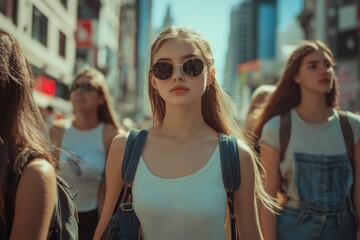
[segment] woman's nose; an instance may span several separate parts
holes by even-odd
[[[174,66],[173,80],[175,80],[176,82],[177,79],[181,81],[182,80],[184,79],[182,68],[181,69],[182,65],[180,64],[178,64]]]

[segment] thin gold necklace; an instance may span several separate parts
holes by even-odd
[[[168,128],[166,124],[164,122],[164,126],[170,136],[176,139],[177,143],[180,145],[184,143],[186,141],[192,137],[194,137],[202,128],[205,124],[205,123],[204,121],[201,125],[193,134],[189,135],[189,137],[185,138],[179,137],[172,133],[172,131]]]

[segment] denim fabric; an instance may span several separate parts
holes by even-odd
[[[106,234],[105,239],[110,240],[114,240],[118,239],[125,240],[134,240],[138,239],[139,234],[139,230],[140,224],[138,219],[134,211],[135,210],[129,211],[123,211],[123,210],[119,208],[115,214],[111,217]]]
[[[290,208],[284,208],[283,213],[278,218],[277,230],[278,236],[278,240],[355,240],[356,234],[356,227],[354,215],[347,210],[336,213],[327,214],[317,213],[313,211],[301,210]]]
[[[283,212],[278,218],[278,240],[295,240],[299,239],[314,240],[331,240],[339,239],[350,240],[355,239],[356,232],[355,221],[349,202],[353,178],[351,164],[345,155],[339,155],[331,156],[297,153],[295,156],[295,183],[298,191],[299,199],[299,209],[285,207]]]
[[[331,212],[340,210],[348,207],[348,198],[350,193],[353,180],[352,169],[351,165],[346,155],[328,156],[323,155],[303,154],[295,154],[295,174],[296,184],[300,200],[299,207],[303,209],[310,209],[321,212]]]

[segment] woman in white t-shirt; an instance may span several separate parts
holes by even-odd
[[[265,190],[274,198],[280,191],[285,198],[283,211],[277,216],[260,207],[260,217],[262,230],[266,240],[286,240],[309,239],[333,240],[338,239],[355,239],[356,231],[358,240],[360,239],[359,228],[357,224],[355,215],[359,216],[360,210],[360,145],[360,117],[348,111],[347,115],[353,134],[355,166],[349,160],[344,141],[337,109],[338,91],[338,82],[333,67],[335,63],[331,50],[323,43],[319,41],[307,41],[293,52],[288,61],[284,72],[273,93],[269,96],[256,124],[254,134],[260,137],[260,155],[265,171]],[[290,137],[285,153],[280,150],[280,115],[289,111],[290,121]]]

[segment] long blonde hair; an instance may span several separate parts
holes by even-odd
[[[235,120],[232,114],[235,109],[233,102],[227,93],[223,90],[214,78],[214,81],[202,96],[202,103],[201,108],[204,121],[211,127],[219,133],[224,133],[228,135],[233,135],[240,139],[246,141],[242,130]],[[180,38],[185,40],[189,40],[192,44],[200,50],[204,61],[208,69],[214,66],[214,58],[209,44],[205,38],[199,33],[191,28],[181,27],[170,27],[163,30],[154,41],[151,47],[150,58],[150,67],[154,64],[153,60],[156,53],[161,46],[166,42],[172,39]],[[148,92],[152,110],[154,122],[161,125],[163,122],[165,114],[165,102],[156,92],[150,83],[150,77],[151,71],[149,68],[148,77],[149,84]],[[255,167],[255,177],[256,175],[255,188],[256,196],[270,209],[277,208],[277,202],[266,193],[263,187],[260,174],[259,169]],[[252,159],[256,160],[256,165],[260,167],[260,163],[255,153],[252,152]]]

